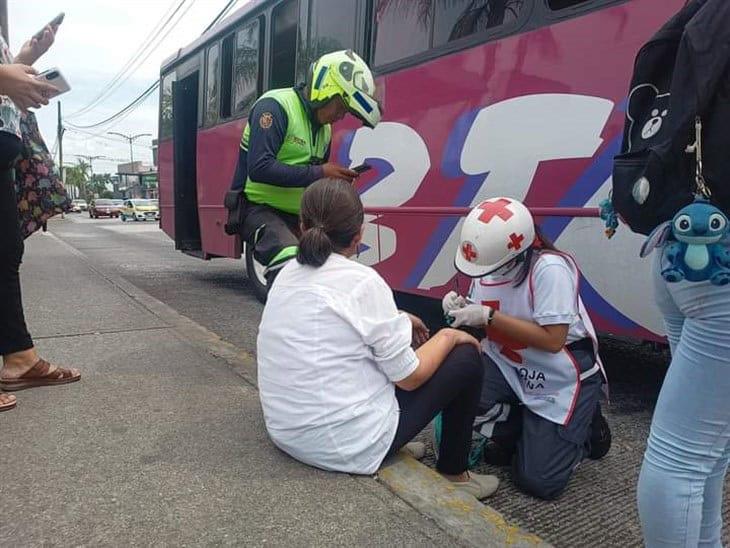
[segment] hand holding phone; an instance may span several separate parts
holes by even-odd
[[[350,168],[353,169],[351,170],[359,174],[361,174],[368,171],[368,170],[372,169],[372,166],[366,163]]]
[[[61,13],[27,41],[20,49],[13,62],[31,66],[33,66],[43,54],[45,54],[54,42],[57,29],[64,17],[64,13]]]
[[[37,75],[35,78],[51,85],[56,89],[45,96],[48,98],[55,97],[63,93],[70,91],[70,86],[58,68],[51,68]]]
[[[63,22],[65,16],[65,12],[61,12],[53,19],[39,31],[35,34],[34,34],[32,38],[39,41],[41,40],[46,30],[49,26],[55,29],[57,27]]]
[[[334,163],[329,162],[322,165],[322,172],[324,177],[327,178],[341,179],[351,183],[358,175],[357,172]]]

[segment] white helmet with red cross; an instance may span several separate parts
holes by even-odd
[[[470,277],[476,278],[492,273],[529,249],[535,238],[535,230],[534,221],[530,212],[524,204],[511,198],[497,197],[485,201],[474,207],[465,220],[461,230],[460,244],[455,259],[455,266],[462,273]]]

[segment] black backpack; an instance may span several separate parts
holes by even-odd
[[[638,52],[629,93],[621,154],[614,158],[612,203],[615,210],[634,232],[648,234],[661,223],[672,219],[675,213],[694,199],[695,186],[695,156],[685,149],[695,141],[695,120],[698,115],[702,119],[704,177],[712,193],[712,202],[725,212],[730,214],[730,71],[730,0],[691,0]]]

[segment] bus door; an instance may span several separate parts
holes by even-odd
[[[179,80],[173,84],[173,126],[174,148],[173,156],[175,223],[175,248],[184,252],[191,252],[196,255],[202,252],[199,216],[198,212],[196,154],[198,111],[199,72],[195,71],[188,76]]]

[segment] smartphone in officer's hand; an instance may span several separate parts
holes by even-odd
[[[52,68],[38,74],[35,78],[47,82],[55,87],[58,91],[47,96],[50,98],[55,97],[63,93],[70,91],[70,86],[58,68]]]
[[[351,170],[357,172],[355,173],[361,174],[368,171],[368,170],[372,169],[372,166],[366,163],[362,164],[351,168]]]
[[[35,34],[33,36],[34,39],[39,40],[42,38],[45,31],[48,26],[54,27],[58,27],[63,21],[65,16],[65,12],[61,12],[53,19],[47,24],[39,31]]]

